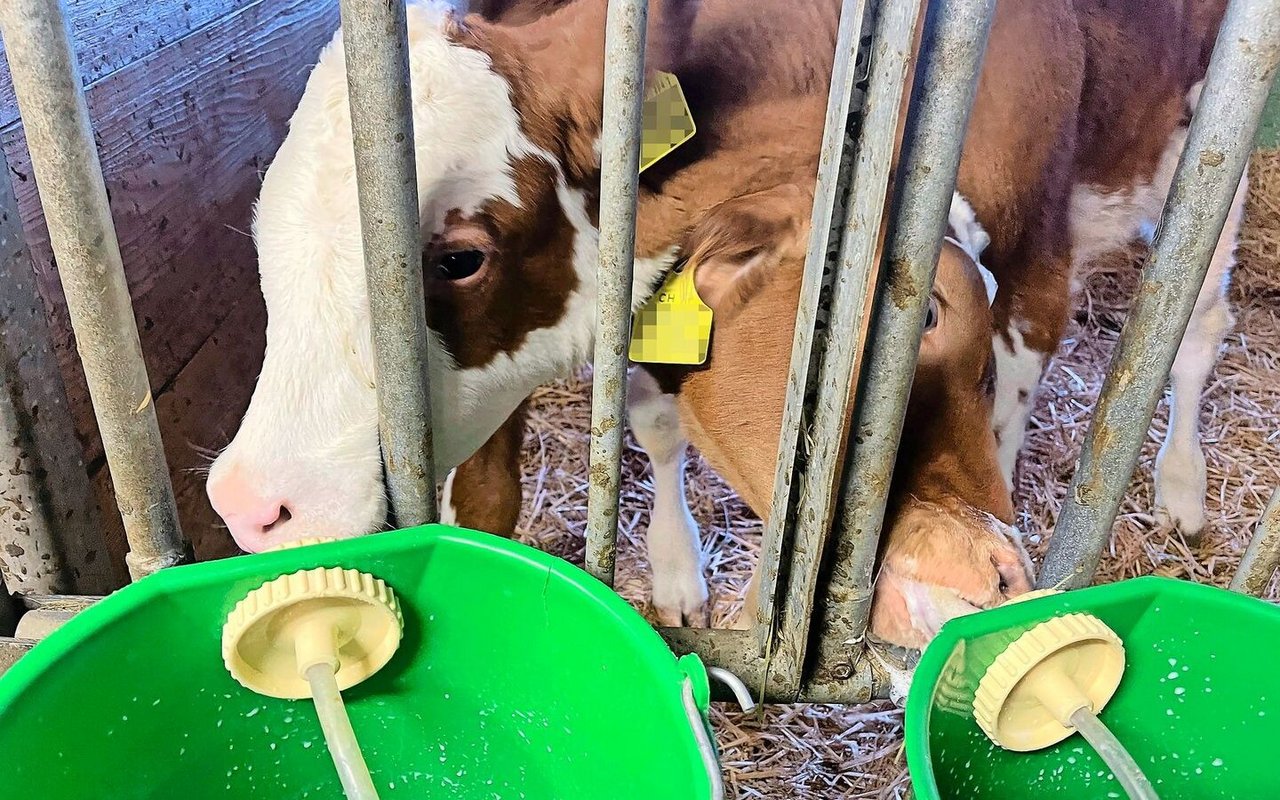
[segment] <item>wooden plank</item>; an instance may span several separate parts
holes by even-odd
[[[39,294],[5,160],[0,156],[0,276],[0,370],[6,387],[0,395],[0,460],[0,543],[0,577],[12,592],[57,591],[108,591],[123,574],[112,574],[80,445],[76,439],[62,375],[52,344],[45,305]]]
[[[83,82],[88,85],[247,5],[252,0],[170,0],[154,3],[131,0],[81,0],[67,4],[66,10]],[[17,109],[6,60],[0,60],[0,128],[17,120]],[[5,49],[0,41],[0,54]]]
[[[241,300],[168,388],[156,398],[156,411],[164,442],[183,530],[191,540],[199,561],[237,554],[238,549],[210,505],[205,490],[205,476],[209,461],[208,453],[225,445],[238,427],[248,403],[264,356],[266,312],[261,296],[256,293]],[[104,513],[104,535],[122,557],[124,534],[118,513]],[[106,468],[95,478],[106,509],[114,508]]]
[[[257,292],[254,248],[246,234],[261,173],[277,148],[319,50],[329,40],[339,21],[334,0],[258,0],[240,11],[105,78],[87,96],[153,387],[158,395],[216,329],[239,300]],[[28,241],[46,303],[52,309],[54,341],[66,379],[70,405],[91,463],[101,455],[86,389],[78,361],[20,126],[16,123],[0,132],[0,144],[8,156]]]

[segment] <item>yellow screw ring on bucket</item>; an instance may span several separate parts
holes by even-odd
[[[1004,650],[989,667],[978,684],[973,707],[976,721],[991,740],[1005,749],[1026,752],[1051,746],[1071,735],[1075,730],[1063,723],[1074,709],[1051,707],[1056,694],[1065,702],[1071,702],[1071,695],[1085,699],[1095,714],[1111,699],[1119,685],[1125,667],[1125,650],[1119,637],[1101,621],[1087,614],[1074,613],[1048,620],[1027,631]],[[1065,691],[1055,693],[1059,686]]]
[[[335,661],[335,675],[340,691],[356,685],[384,667],[399,646],[403,630],[403,616],[393,591],[382,580],[356,570],[333,567],[300,571],[274,579],[250,593],[235,606],[223,628],[222,658],[230,674],[246,688],[264,695],[287,699],[310,698],[312,689],[302,673],[306,666],[304,649],[328,654],[321,659]],[[310,635],[318,630],[333,638],[311,646]]]

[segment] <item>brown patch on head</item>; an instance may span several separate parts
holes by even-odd
[[[453,476],[451,498],[456,524],[461,527],[482,531],[509,538],[514,537],[521,507],[522,495],[520,457],[528,405],[527,401],[519,406],[508,419],[471,458],[459,465]]]
[[[984,284],[975,263],[964,251],[950,242],[944,243],[930,305],[936,324],[924,334],[895,473],[895,492],[928,501],[955,499],[1007,522],[1013,519],[1012,503],[998,466],[996,441],[992,429],[994,378],[994,356],[991,339],[991,316]]]
[[[1033,588],[1026,560],[1010,541],[1004,524],[961,503],[949,500],[937,504],[910,499],[903,504],[895,523],[876,584],[872,629],[878,637],[902,646],[923,647],[947,619],[981,609],[994,607]]]
[[[526,156],[513,164],[513,175],[520,203],[519,207],[502,200],[488,200],[477,213],[468,218],[455,210],[446,215],[444,230],[434,233],[425,244],[422,262],[429,326],[440,333],[445,346],[461,368],[485,366],[499,353],[513,353],[522,346],[530,332],[555,325],[564,315],[568,299],[579,283],[573,267],[575,231],[557,197],[553,167],[541,159]],[[450,264],[457,259],[474,259],[477,252],[482,256],[482,265],[473,274],[450,272]]]

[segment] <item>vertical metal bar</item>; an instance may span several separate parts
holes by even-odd
[[[1037,585],[1075,588],[1090,583],[1147,434],[1150,422],[1191,315],[1247,161],[1280,56],[1280,4],[1272,0],[1233,0],[1227,8],[1199,101],[1134,303],[1116,348]]]
[[[396,522],[403,527],[438,520],[428,369],[424,288],[420,272],[422,247],[404,3],[343,0],[340,4],[364,253],[372,322],[381,445],[388,490]]]
[[[8,161],[0,152],[0,375],[5,389],[0,390],[0,518],[0,580],[11,592],[27,594],[105,594],[115,583],[81,449],[67,405],[65,389],[51,339],[45,306],[38,291],[11,183],[7,179]]]
[[[966,132],[996,0],[939,0],[931,4],[929,34],[918,69],[914,107],[903,141],[896,209],[886,243],[878,298],[863,358],[862,385],[850,430],[830,574],[818,620],[820,639],[805,697],[850,699],[868,665],[854,663],[867,626],[872,596],[871,577],[906,408],[916,366],[925,317]]]
[[[1230,590],[1261,597],[1269,585],[1276,570],[1280,568],[1280,487],[1273,492],[1230,584]]]
[[[44,303],[38,291],[12,185],[0,176],[0,372],[5,384],[0,393],[0,478],[0,583],[21,594],[107,594],[115,583],[81,450],[67,404],[67,394],[52,342]],[[0,153],[0,172],[8,175],[8,160]]]
[[[842,239],[831,289],[830,318],[839,322],[827,327],[818,362],[816,401],[805,434],[808,441],[806,465],[791,521],[794,531],[790,552],[791,566],[769,678],[780,687],[774,691],[790,694],[799,693],[822,555],[835,511],[845,432],[854,385],[854,367],[865,326],[868,293],[877,267],[875,260],[890,187],[892,169],[923,4],[918,0],[883,0],[877,11],[871,50],[870,79],[850,189],[842,223]]]
[[[626,391],[627,348],[632,296],[645,40],[648,0],[609,0],[606,24],[601,184],[597,322],[595,339],[586,554],[585,565],[591,574],[612,586],[614,573]]]
[[[190,552],[180,528],[122,262],[79,76],[60,3],[55,0],[8,0],[0,4],[0,25],[48,228],[131,552],[126,559],[134,579],[184,560]]]
[[[781,428],[771,510],[764,531],[760,555],[758,603],[753,627],[761,654],[773,639],[776,599],[785,543],[793,537],[793,529],[800,526],[794,512],[802,490],[811,491],[802,474],[808,456],[806,437],[801,434],[808,421],[807,402],[817,383],[815,357],[822,349],[817,329],[820,318],[832,315],[821,308],[827,262],[836,258],[842,234],[849,230],[849,207],[837,219],[837,206],[847,202],[853,177],[852,161],[855,148],[850,129],[862,110],[855,102],[856,66],[868,0],[843,0],[811,218],[810,235],[798,305],[789,374]],[[791,561],[802,557],[796,546],[791,549]],[[855,336],[851,327],[840,327]],[[870,271],[870,259],[863,265]]]

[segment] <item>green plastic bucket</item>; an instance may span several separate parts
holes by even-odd
[[[1110,626],[1125,644],[1127,665],[1117,693],[1099,716],[1135,759],[1161,798],[1259,798],[1280,796],[1280,761],[1275,754],[1280,728],[1280,609],[1250,597],[1184,581],[1147,577],[1014,604],[948,622],[921,657],[908,699],[906,717],[907,757],[915,796],[921,800],[961,798],[1123,798],[1127,796],[1098,756],[1078,734],[1040,752],[1014,753],[991,744],[972,717],[972,701],[976,683],[992,660],[1017,636],[1046,619],[1075,611],[1091,613]]]
[[[343,695],[381,797],[529,800],[588,798],[715,798],[722,794],[707,722],[707,674],[695,657],[676,659],[640,614],[586,573],[556,558],[496,537],[437,525],[339,542],[169,569],[123,589],[83,612],[42,642],[0,679],[0,745],[6,786],[36,800],[163,798],[340,798],[342,791],[310,701],[275,700],[246,691],[225,671],[220,654],[222,625],[236,601],[268,579],[316,566],[355,568],[381,578],[397,592],[405,617],[405,639],[384,670]]]

